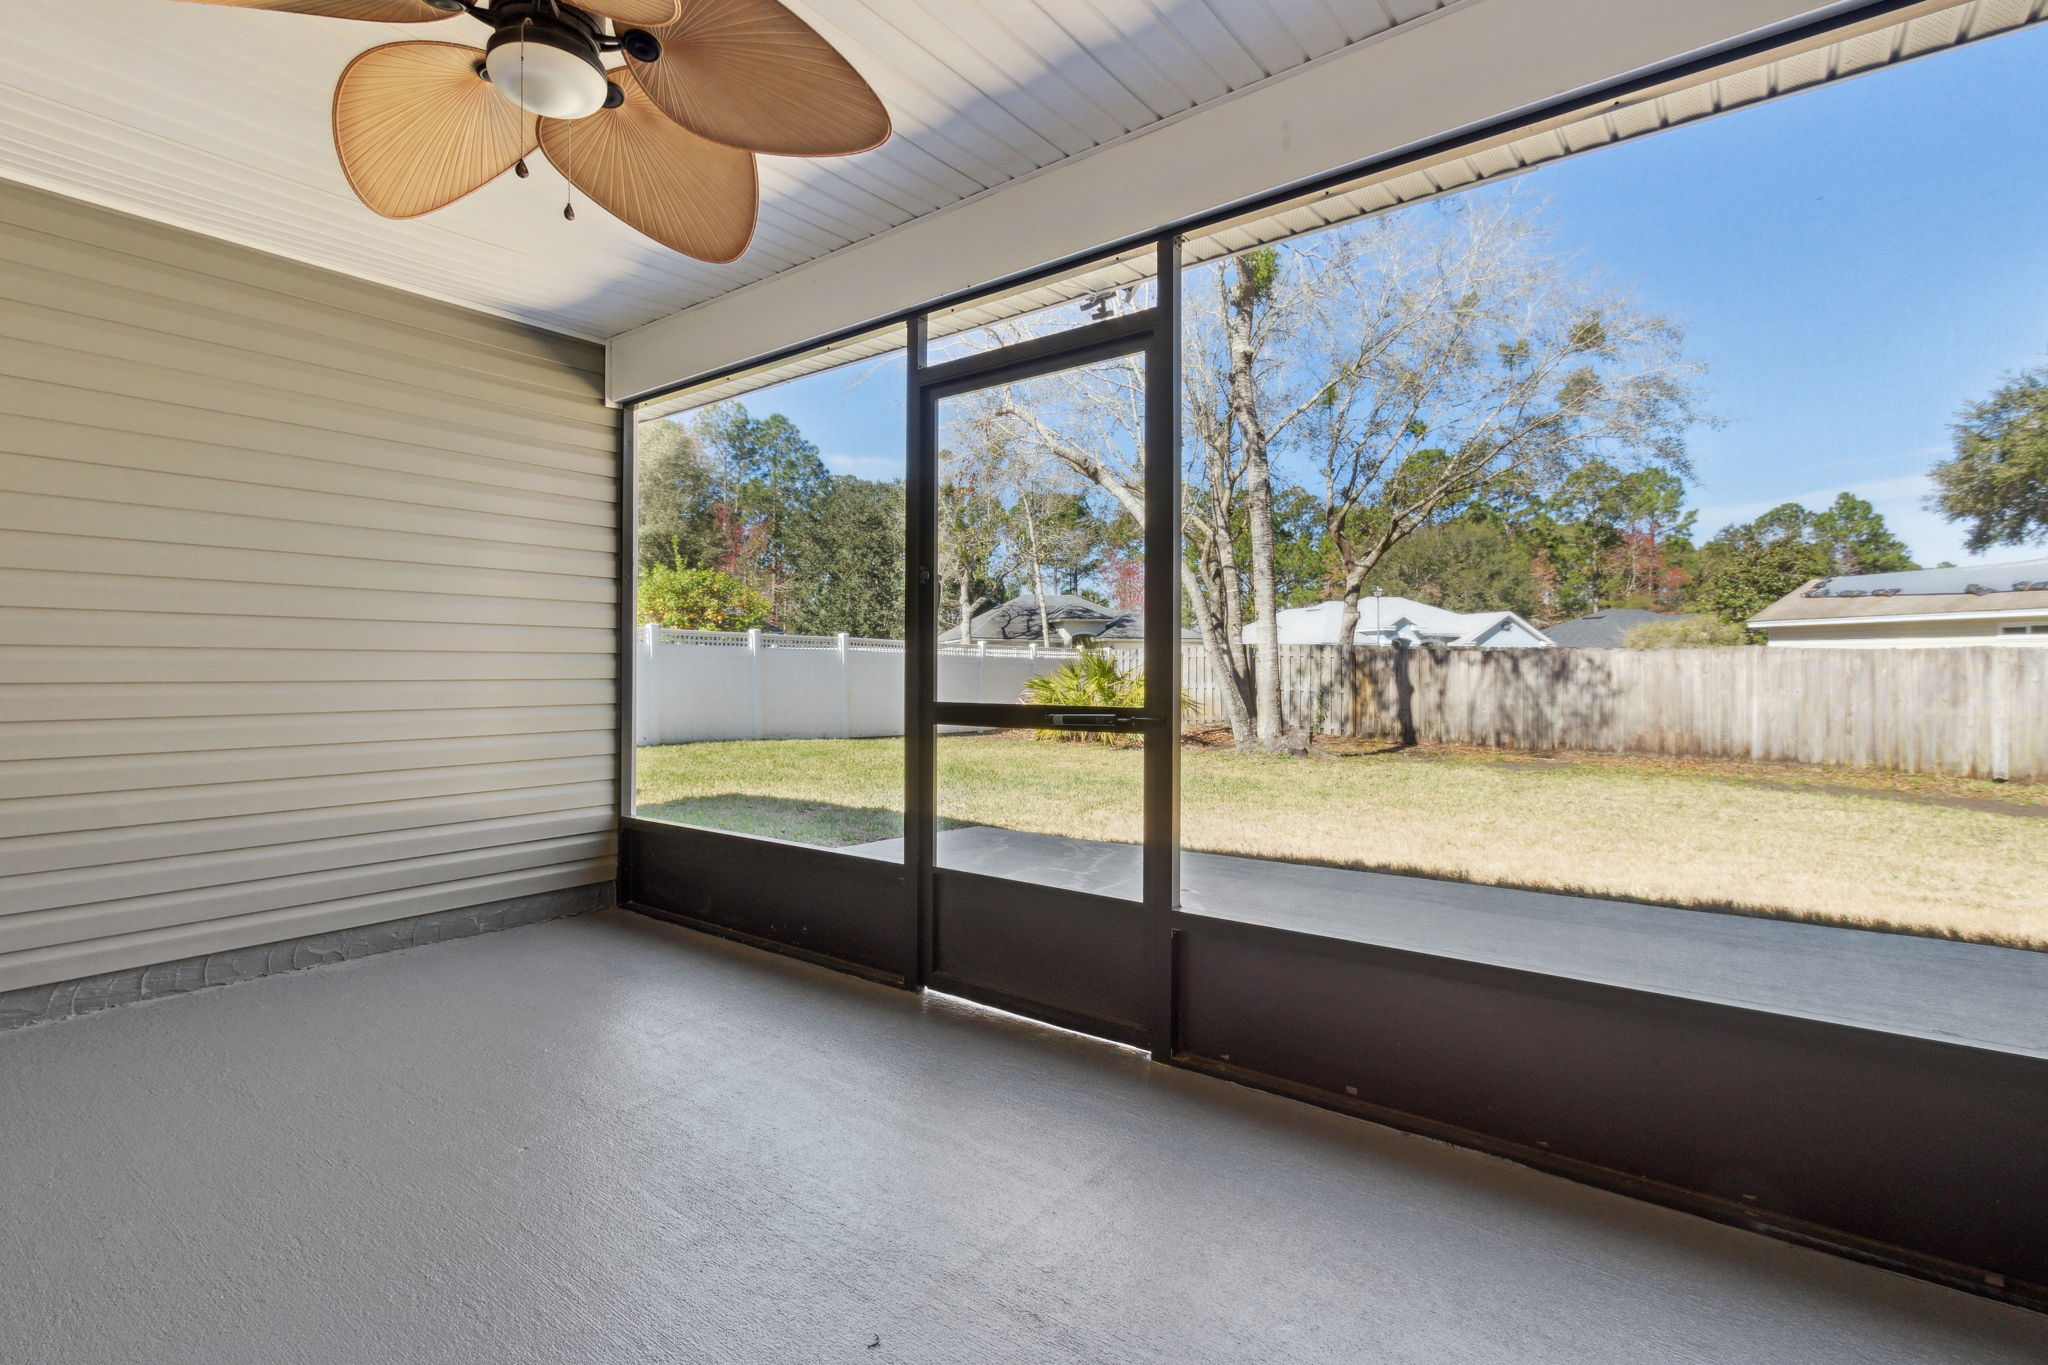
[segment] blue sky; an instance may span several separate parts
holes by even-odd
[[[2012,372],[2048,357],[2048,35],[2035,29],[1544,167],[1479,194],[1510,193],[1540,204],[1558,248],[1687,328],[1689,351],[1707,363],[1708,410],[1726,423],[1692,435],[1701,536],[1791,499],[1819,508],[1845,488],[1873,501],[1922,562],[1965,561],[1960,529],[1922,508],[1928,467],[1946,453],[1952,414]],[[902,364],[894,357],[811,378],[748,398],[751,409],[785,411],[825,452],[835,471],[890,478],[901,476]],[[1984,556],[1993,561],[2041,554],[2021,547]]]

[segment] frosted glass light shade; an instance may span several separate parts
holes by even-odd
[[[527,110],[544,117],[573,120],[589,116],[604,107],[608,86],[604,74],[584,58],[562,48],[535,41],[507,41],[492,46],[484,63],[493,86],[506,97]]]

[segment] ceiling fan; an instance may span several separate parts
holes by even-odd
[[[333,130],[342,169],[359,200],[385,218],[417,217],[460,199],[512,168],[526,176],[525,158],[539,148],[573,186],[629,225],[674,250],[717,264],[738,259],[752,239],[759,201],[755,153],[809,157],[846,155],[879,147],[891,134],[890,116],[866,82],[827,41],[775,0],[336,0],[184,0],[199,3],[386,23],[428,23],[467,15],[492,29],[484,48],[430,40],[371,47],[348,64],[333,94]],[[623,66],[605,66],[610,53],[621,54]]]

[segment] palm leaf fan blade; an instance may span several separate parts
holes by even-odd
[[[672,23],[678,16],[682,0],[578,0],[577,7],[590,13],[609,19],[622,26],[657,27]]]
[[[830,43],[776,0],[684,0],[676,20],[652,31],[661,44],[661,55],[650,63],[627,53],[629,67],[657,106],[677,123],[712,141],[764,154],[799,156],[845,155],[876,148],[890,136],[890,116],[868,83]]]
[[[439,8],[420,0],[182,0],[182,2],[300,14],[359,21],[390,23],[422,23],[448,19],[458,12]]]
[[[386,218],[411,218],[438,209],[467,195],[504,172],[537,147],[536,117],[504,99],[476,73],[483,50],[455,44],[410,41],[369,49],[349,63],[336,87],[333,108],[334,138],[344,173],[362,203]]]
[[[702,139],[667,118],[626,71],[611,73],[625,97],[621,105],[578,120],[541,119],[540,145],[556,168],[594,202],[640,232],[674,250],[716,264],[738,259],[752,240],[759,203],[758,179],[752,154]]]

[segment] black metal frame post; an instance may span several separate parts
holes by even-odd
[[[618,480],[618,536],[616,620],[619,633],[616,694],[618,759],[616,812],[622,820],[634,816],[635,753],[637,705],[636,683],[638,638],[636,601],[637,583],[637,405],[627,405],[620,409]],[[629,888],[621,887],[620,896],[624,899]]]
[[[1179,276],[1180,238],[1170,235],[1157,242],[1157,319],[1147,344],[1145,432],[1145,698],[1149,724],[1145,750],[1144,895],[1148,945],[1155,954],[1147,973],[1157,1005],[1145,1024],[1151,1052],[1164,1061],[1176,1050],[1173,915],[1180,905],[1180,739],[1182,683],[1181,596],[1182,477],[1180,443],[1181,294]]]
[[[913,935],[904,980],[911,989],[922,989],[930,977],[933,963],[933,868],[935,856],[936,794],[934,735],[930,702],[936,691],[936,459],[931,440],[932,403],[924,383],[927,322],[922,313],[907,321],[906,378],[906,506],[904,710],[905,871],[912,901]]]

